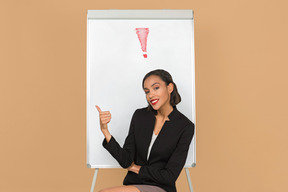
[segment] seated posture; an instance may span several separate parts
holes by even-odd
[[[101,111],[100,107],[96,106],[99,113],[100,123],[101,130],[105,137],[103,141],[103,146],[118,162],[122,167],[128,170],[127,174],[123,182],[123,186],[118,186],[104,189],[100,192],[177,192],[175,183],[179,175],[185,164],[190,144],[194,134],[194,124],[183,114],[177,110],[176,105],[182,100],[170,74],[164,70],[159,69],[150,72],[143,78],[142,87],[146,95],[148,106],[143,108],[137,109],[133,114],[128,135],[125,140],[123,147],[121,147],[114,137],[109,133],[107,124],[111,121],[111,115],[109,111]]]

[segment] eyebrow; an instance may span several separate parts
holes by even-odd
[[[156,84],[160,84],[159,85],[161,84],[157,82],[153,84],[152,83],[151,87]],[[149,88],[145,88],[143,89],[147,89]]]

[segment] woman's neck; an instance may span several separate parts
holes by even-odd
[[[163,107],[157,110],[157,114],[156,116],[161,119],[166,120],[164,119],[169,119],[168,116],[173,110],[173,107],[170,105],[166,105],[168,106],[163,106]]]

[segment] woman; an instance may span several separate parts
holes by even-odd
[[[142,87],[146,95],[148,107],[137,109],[133,114],[128,135],[122,149],[113,136],[109,133],[107,124],[111,121],[111,115],[109,111],[102,111],[97,105],[96,107],[99,113],[100,123],[101,130],[105,137],[102,144],[117,161],[124,168],[128,170],[127,174],[123,182],[124,186],[113,187],[101,190],[101,192],[176,192],[175,183],[179,175],[185,164],[189,146],[194,134],[194,125],[187,117],[177,110],[176,105],[182,100],[170,74],[164,70],[159,69],[150,72],[145,76],[142,82]]]

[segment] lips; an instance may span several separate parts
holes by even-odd
[[[160,100],[158,99],[154,99],[150,101],[152,105],[154,105]]]

